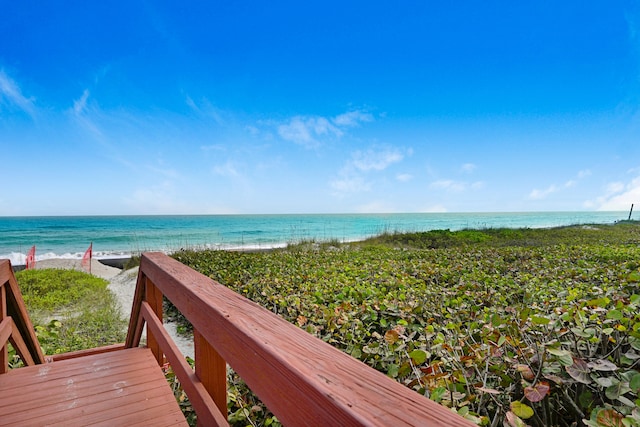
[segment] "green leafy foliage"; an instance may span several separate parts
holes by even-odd
[[[79,271],[58,269],[43,269],[41,270],[27,270],[16,273],[16,278],[44,353],[49,355],[113,344],[124,341],[126,322],[122,320],[115,298],[107,288],[107,281]]]
[[[628,426],[638,425],[640,338],[640,291],[637,276],[640,272],[640,225],[626,222],[614,226],[576,227],[542,230],[482,230],[458,232],[446,231],[383,236],[368,242],[326,247],[307,245],[269,252],[181,251],[173,257],[216,280],[401,383],[483,425],[616,425],[618,421]],[[260,424],[254,410],[251,423]],[[241,401],[255,402],[241,393]]]

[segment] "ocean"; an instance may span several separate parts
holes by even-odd
[[[264,249],[285,246],[290,243],[337,240],[343,242],[360,240],[387,232],[413,232],[440,229],[458,230],[468,228],[476,229],[504,227],[515,228],[537,228],[579,224],[608,224],[629,218],[626,212],[533,212],[529,213],[418,213],[396,214],[298,214],[276,215],[208,215],[144,216],[6,217],[0,217],[0,258],[9,258],[14,265],[24,264],[25,255],[32,246],[36,245],[36,260],[55,258],[80,258],[92,242],[95,258],[119,258],[151,250],[170,252],[184,248],[203,249]]]

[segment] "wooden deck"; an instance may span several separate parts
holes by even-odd
[[[97,354],[11,370],[0,377],[0,426],[39,426],[50,425],[73,426],[112,426],[116,425],[167,426],[186,426],[187,424],[171,390],[151,351],[146,348],[133,348]]]
[[[227,426],[227,366],[232,367],[285,426],[470,426],[474,425],[450,410],[396,382],[211,279],[160,253],[144,253],[142,257],[126,343],[45,358],[35,335],[9,262],[0,259],[0,425],[130,426],[135,425],[187,425],[161,369],[166,360],[170,363],[197,414],[200,426]],[[195,369],[191,368],[162,325],[162,305],[163,295],[194,325]],[[12,370],[8,369],[7,346],[9,342],[27,366]],[[145,324],[147,333],[146,347],[139,347]]]
[[[123,425],[183,426],[187,424],[167,382],[150,350],[145,348],[133,348],[11,370],[6,375],[0,375],[0,426],[33,426],[56,425],[75,426],[102,425],[106,426]]]

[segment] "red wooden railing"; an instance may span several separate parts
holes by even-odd
[[[435,426],[455,426],[474,425],[450,410],[413,391],[309,334],[271,312],[239,295],[211,279],[160,253],[144,253],[142,257],[126,343],[127,347],[138,346],[145,323],[147,327],[147,344],[152,350],[159,364],[168,359],[196,411],[200,425],[226,425],[226,363],[230,365],[284,425],[331,425],[340,426],[363,425],[397,426],[404,425]],[[162,326],[162,298],[164,294],[193,325],[195,345],[195,372],[188,364]]]
[[[0,374],[8,372],[8,342],[12,345],[26,366],[44,363],[44,357],[39,343],[35,334],[34,328],[27,313],[23,299],[18,287],[10,262],[6,260],[0,260]]]

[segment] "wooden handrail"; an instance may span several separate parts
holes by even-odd
[[[45,359],[30,319],[9,260],[0,260],[0,374],[8,372],[8,342],[12,345],[25,365],[31,365],[44,363]]]
[[[185,389],[199,417],[205,412],[205,425],[226,423],[221,416],[226,413],[226,378],[225,361],[229,364],[284,425],[333,425],[337,426],[372,425],[469,426],[473,424],[446,408],[415,392],[315,337],[213,280],[161,253],[146,253],[142,256],[126,346],[138,346],[143,324],[147,323],[148,342],[166,355],[172,364],[179,353],[165,335],[157,302],[164,294],[193,325],[196,344],[194,376],[191,371],[180,373],[184,364],[175,372],[182,383],[193,382],[189,387],[200,393],[196,399]],[[210,406],[215,404],[225,409],[216,415]],[[214,403],[205,403],[204,390],[210,394]],[[163,356],[159,352],[156,357],[161,363]]]

